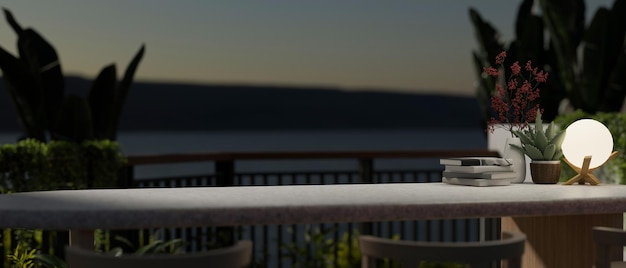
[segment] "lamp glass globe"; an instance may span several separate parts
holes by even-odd
[[[609,130],[604,124],[592,119],[582,119],[574,122],[567,127],[564,139],[562,145],[562,150],[565,158],[571,163],[578,167],[582,167],[585,156],[591,156],[590,169],[597,168],[607,161],[613,150],[613,141],[612,136]]]

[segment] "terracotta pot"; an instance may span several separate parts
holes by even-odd
[[[554,184],[559,182],[561,169],[561,165],[560,161],[537,161],[533,160],[530,164],[531,177],[533,182],[537,184]]]

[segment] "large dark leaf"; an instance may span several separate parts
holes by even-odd
[[[115,108],[116,98],[115,94],[117,82],[115,65],[111,64],[103,69],[94,81],[88,97],[92,115],[95,137],[99,139],[110,139],[112,135],[116,132]]]
[[[12,86],[11,94],[16,105],[28,137],[31,137],[46,141],[45,128],[52,128],[52,123],[63,100],[64,90],[64,80],[56,52],[52,46],[34,30],[22,28],[9,10],[5,8],[4,13],[8,23],[18,35],[18,41],[19,63],[7,61],[6,64],[13,65],[18,65],[19,72],[11,74],[4,70],[6,76],[15,76],[11,78],[6,78]]]
[[[18,115],[18,119],[24,133],[25,137],[37,139],[41,141],[46,141],[44,125],[45,120],[43,111],[40,108],[44,106],[39,101],[43,99],[40,97],[39,86],[36,81],[32,76],[27,66],[21,61],[0,47],[0,68],[3,73],[3,79],[7,82],[9,94],[14,102]]]
[[[21,60],[25,61],[29,68],[36,82],[40,83],[41,93],[41,97],[43,100],[43,105],[45,105],[46,127],[52,130],[54,121],[59,109],[62,104],[64,96],[65,81],[63,76],[60,63],[55,50],[44,38],[35,31],[31,29],[27,29],[22,31],[18,38],[18,46]]]
[[[114,104],[115,108],[114,115],[114,121],[115,131],[107,138],[111,140],[116,140],[117,128],[124,104],[134,77],[134,75],[143,56],[145,51],[145,45],[142,45],[132,60],[129,64],[126,70],[123,78],[116,89],[116,101]]]
[[[519,29],[517,38],[518,52],[515,56],[516,58],[522,65],[530,59],[536,66],[542,67],[545,63],[545,51],[544,28],[543,21],[540,17],[533,15],[523,16],[523,20],[518,20],[518,23],[522,23],[526,26],[520,29]]]
[[[88,103],[85,99],[75,95],[71,95],[65,98],[60,114],[57,119],[56,126],[57,132],[54,133],[54,139],[61,140],[66,140],[76,142],[80,142],[91,139],[94,139],[90,108]]]
[[[535,16],[533,15],[532,14],[532,9],[534,1],[535,0],[523,0],[518,9],[517,18],[515,25],[515,30],[517,37],[521,36],[527,27],[526,23],[527,23],[530,17]]]
[[[580,87],[577,74],[578,64],[577,49],[583,35],[585,19],[584,15],[585,11],[585,7],[584,0],[540,0],[543,16],[544,23],[549,31],[550,39],[550,46],[556,56],[556,67],[564,87],[570,100],[575,107],[584,109],[584,100],[580,94]]]
[[[585,33],[583,55],[583,70],[581,74],[581,82],[582,84],[581,91],[583,99],[588,107],[597,107],[600,99],[606,89],[606,81],[611,67],[607,65],[606,59],[607,55],[606,46],[608,30],[609,16],[609,11],[605,8],[599,8],[596,12],[590,24]]]
[[[557,48],[565,54],[562,56],[569,56],[576,60],[576,50],[583,37],[585,24],[585,5],[584,0],[540,0],[543,14],[551,36],[555,41]]]
[[[602,111],[620,111],[624,102],[623,100],[626,96],[626,52],[622,51],[619,54],[617,62],[609,79],[608,88],[606,94],[604,105]]]
[[[481,109],[484,118],[483,122],[485,129],[487,121],[491,118],[491,98],[494,92],[495,86],[495,79],[492,77],[483,75],[483,63],[479,56],[478,56],[476,52],[473,52],[473,62],[475,66],[478,84],[476,91],[476,97]]]
[[[626,1],[615,1],[609,15],[609,19],[605,45],[605,62],[606,70],[604,78],[606,82],[605,84],[606,91],[601,101],[600,111],[620,111],[622,108],[623,100],[626,95],[626,57],[625,53],[626,45],[625,41],[626,33]]]
[[[479,43],[480,50],[479,57],[490,64],[488,65],[495,65],[495,58],[499,53],[503,51],[504,46],[499,40],[500,36],[496,29],[489,23],[485,21],[475,9],[471,8],[469,10],[470,21],[471,20],[474,26],[476,37]]]
[[[4,8],[3,7],[3,11],[5,15],[5,17],[10,26],[12,27],[15,32],[15,33],[19,35],[22,31],[23,29],[15,19],[11,12],[8,9]]]
[[[532,60],[537,66],[543,66],[544,50],[544,27],[542,19],[539,16],[532,14],[532,11],[534,0],[523,0],[519,7],[515,25],[516,33],[516,41],[512,44],[510,50],[514,45],[517,53],[511,53],[515,61],[519,61],[522,65],[529,60]]]
[[[624,50],[625,39],[626,35],[626,1],[620,0],[616,0],[613,5],[610,11],[609,18],[608,33],[606,45],[607,53],[613,61],[611,65],[612,67],[616,62],[617,58],[619,58],[615,56],[618,55]]]

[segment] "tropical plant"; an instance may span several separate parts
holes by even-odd
[[[66,268],[67,266],[64,261],[60,258],[51,254],[43,253],[41,249],[43,241],[43,237],[47,235],[54,235],[49,231],[44,231],[39,229],[35,230],[29,229],[3,229],[4,249],[6,256],[3,267],[20,268],[42,267],[43,268]],[[11,243],[15,243],[14,247]]]
[[[549,161],[560,160],[563,155],[561,145],[565,136],[565,131],[559,129],[557,125],[553,123],[550,123],[545,131],[542,120],[540,111],[537,111],[537,116],[535,122],[534,128],[531,128],[523,130],[513,130],[514,134],[519,137],[522,144],[522,147],[515,144],[511,144],[512,147],[521,151],[533,160],[540,161]]]
[[[12,265],[10,266],[17,268],[31,268],[35,266],[34,260],[36,252],[36,249],[32,249],[30,250],[21,246],[22,245],[18,243],[13,254],[7,256]]]
[[[356,230],[349,232],[344,232],[337,236],[338,229],[334,228],[330,228],[324,229],[319,226],[314,227],[306,224],[304,232],[304,243],[281,244],[281,248],[285,249],[289,252],[284,256],[291,259],[294,263],[293,267],[333,267],[340,268],[361,267],[361,257],[358,239],[360,233]],[[465,264],[442,262],[428,262],[424,261],[420,263],[419,268],[457,268],[466,267]],[[381,267],[390,267],[388,268],[402,267],[402,264],[384,258],[381,262]],[[400,235],[396,234],[391,239],[400,240]],[[292,233],[296,230],[288,229],[288,232]],[[336,241],[333,237],[340,237]]]
[[[117,130],[123,106],[138,65],[144,54],[143,44],[128,66],[122,80],[118,83],[116,75],[116,68],[114,63],[103,68],[93,83],[87,98],[75,95],[65,95],[65,81],[62,73],[60,61],[54,48],[34,29],[21,27],[8,9],[3,9],[7,21],[18,37],[17,42],[19,57],[12,55],[0,46],[0,68],[7,83],[9,93],[16,108],[20,125],[23,131],[23,138],[32,138],[40,141],[55,140],[67,140],[79,142],[92,139],[103,139],[116,140]]]
[[[490,100],[495,92],[495,79],[484,75],[483,68],[494,65],[495,56],[503,50],[507,50],[510,56],[505,63],[507,66],[516,61],[523,62],[532,59],[536,65],[550,70],[551,78],[542,91],[540,106],[544,108],[544,118],[551,122],[559,113],[560,104],[566,99],[574,109],[581,109],[588,113],[620,111],[626,92],[626,44],[625,40],[626,24],[626,1],[615,0],[611,8],[600,7],[595,13],[589,24],[585,28],[585,0],[564,1],[560,0],[537,0],[541,9],[541,14],[533,13],[534,0],[523,0],[519,6],[515,28],[515,38],[507,44],[499,39],[500,33],[474,9],[469,8],[469,15],[474,27],[479,49],[472,54],[478,77],[477,98],[487,119],[491,116]]]
[[[338,232],[336,228],[322,228],[319,226],[306,225],[303,233],[304,243],[281,243],[281,248],[286,249],[285,258],[289,258],[294,263],[294,267],[335,267],[339,268],[360,267],[360,253],[358,245],[358,231],[346,232],[340,235],[340,239],[336,241],[332,238]],[[292,233],[296,231],[291,228],[287,231]]]
[[[26,241],[29,239],[20,238],[18,243],[13,253],[6,256],[12,268],[33,268],[37,267],[46,268],[68,268],[67,264],[63,259],[51,254],[39,253],[37,249],[31,247],[32,241]],[[180,239],[174,239],[166,241],[156,239],[156,233],[151,235],[148,243],[141,246],[135,246],[123,237],[115,237],[114,239],[122,242],[128,244],[132,251],[125,251],[120,247],[115,247],[105,251],[99,251],[103,254],[109,254],[119,256],[126,254],[139,255],[164,254],[180,254],[184,252],[183,247],[183,241]],[[41,233],[41,230],[16,230],[17,232],[31,234]],[[97,234],[103,234],[103,230],[98,230]]]

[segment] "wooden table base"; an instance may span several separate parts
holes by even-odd
[[[588,268],[593,266],[595,255],[595,247],[593,242],[591,228],[595,226],[602,226],[622,228],[623,214],[598,214],[592,215],[546,216],[536,217],[503,217],[501,223],[502,231],[519,231],[526,234],[527,239],[524,256],[522,260],[523,266],[536,268],[543,267],[567,267],[571,268],[580,267]],[[623,251],[619,248],[610,254],[616,260],[622,260]]]
[[[94,230],[74,229],[70,231],[70,245],[80,247],[80,248],[93,250],[94,248]]]

